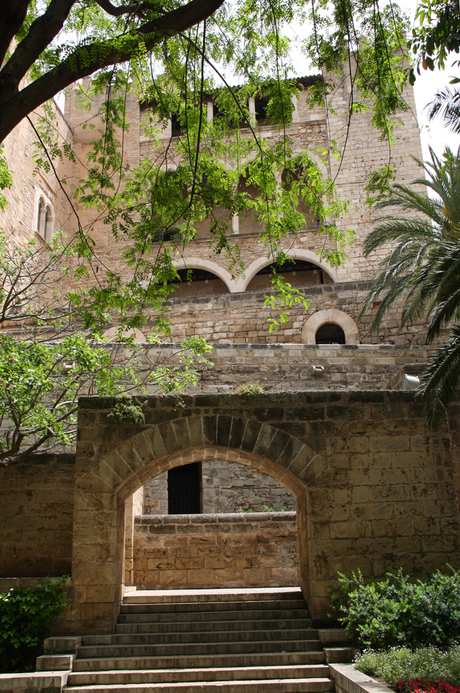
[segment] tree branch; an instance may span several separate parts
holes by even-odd
[[[26,17],[30,0],[16,0],[13,2],[10,0],[0,0],[0,64],[2,63],[12,40],[22,25]]]
[[[90,75],[100,69],[119,63],[128,61],[136,44],[142,44],[143,50],[149,51],[160,42],[187,30],[210,16],[222,5],[225,0],[193,0],[187,4],[144,24],[117,40],[78,46],[72,54],[57,67],[31,83],[4,103],[2,101],[0,88],[0,103],[2,114],[0,125],[0,142],[4,139],[19,122],[29,113],[76,80]],[[70,4],[76,0],[52,0],[52,2]],[[123,47],[113,47],[117,43]]]
[[[106,12],[111,15],[117,17],[127,14],[133,13],[142,10],[142,8],[146,6],[147,3],[141,2],[131,5],[117,7],[113,5],[109,0],[95,0],[98,5]]]

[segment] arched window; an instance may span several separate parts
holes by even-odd
[[[46,204],[44,219],[44,223],[43,236],[46,242],[51,241],[52,235],[52,211],[50,206]]]
[[[45,224],[45,203],[42,197],[40,197],[38,205],[36,225],[36,231],[39,235],[43,236],[43,232]]]
[[[46,242],[50,242],[53,236],[54,216],[54,212],[52,203],[49,200],[40,190],[38,193],[37,209],[35,225],[35,232],[43,238]]]
[[[319,328],[316,333],[316,344],[345,344],[346,342],[344,330],[338,325],[334,323],[326,323]]]

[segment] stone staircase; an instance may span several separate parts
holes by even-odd
[[[84,636],[74,658],[65,689],[69,693],[88,693],[92,691],[118,693],[143,693],[147,690],[160,690],[164,693],[246,693],[317,693],[334,690],[317,630],[312,629],[306,605],[300,590],[291,588],[252,590],[204,590],[161,593],[137,592],[125,597],[114,635]]]

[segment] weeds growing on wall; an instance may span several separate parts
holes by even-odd
[[[19,589],[14,588],[5,593],[0,593],[0,673],[35,670],[35,658],[42,653],[43,640],[46,636],[53,621],[58,618],[63,616],[64,608],[68,602],[63,587],[67,578],[48,579],[45,584],[33,588]]]
[[[419,648],[411,651],[408,647],[396,648],[381,652],[365,651],[356,658],[355,665],[357,669],[367,675],[376,677],[383,680],[399,693],[415,693],[416,682],[421,680],[430,681],[436,680],[437,684],[446,684],[435,686],[431,692],[429,687],[421,687],[426,693],[448,693],[446,686],[460,687],[460,646],[455,646],[444,652],[436,648]]]
[[[387,573],[386,579],[378,582],[365,582],[359,570],[349,578],[339,573],[339,586],[332,590],[331,606],[335,616],[345,626],[355,645],[360,648],[385,649],[404,645],[412,648],[431,646],[443,649],[460,644],[460,573],[449,568],[451,574],[447,575],[438,570],[424,580],[418,580],[412,584],[401,569],[394,573]]]

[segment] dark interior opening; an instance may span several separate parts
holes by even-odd
[[[168,514],[197,514],[201,513],[201,482],[202,476],[201,463],[199,462],[173,468],[168,471]]]
[[[328,323],[323,325],[317,330],[316,335],[316,344],[346,344],[345,334],[342,328],[334,323]]]
[[[262,126],[267,120],[267,110],[269,101],[268,97],[255,97],[255,113],[256,121]]]

